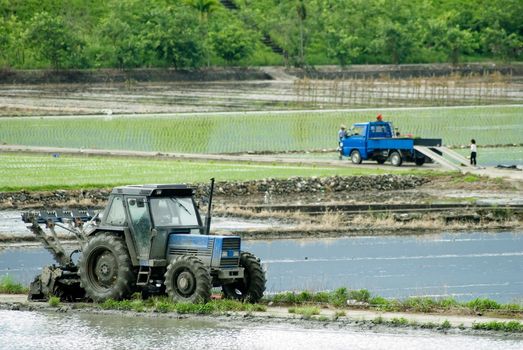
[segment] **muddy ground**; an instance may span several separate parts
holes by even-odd
[[[213,214],[225,221],[243,220],[247,228],[216,229],[215,234],[235,234],[247,239],[267,239],[377,235],[428,234],[438,231],[491,230],[505,229],[516,230],[523,228],[523,182],[482,178],[473,182],[464,181],[464,175],[442,175],[431,177],[383,175],[361,177],[357,180],[341,177],[300,179],[274,179],[235,183],[218,183],[215,192]],[[0,208],[21,211],[73,208],[102,210],[111,189],[89,190],[62,190],[38,192],[23,192],[0,193]],[[0,232],[0,241],[6,244],[21,242],[33,242],[37,239],[24,230],[24,236],[17,232]],[[202,216],[206,207],[205,198],[206,184],[198,187],[196,199],[201,200]],[[385,183],[389,187],[381,190],[371,189],[377,181]],[[249,222],[263,223],[249,226]],[[64,239],[74,239],[65,234]]]
[[[382,66],[356,66],[342,70],[332,67],[323,67],[310,70],[287,69],[283,67],[263,67],[252,69],[214,69],[198,71],[144,70],[121,71],[115,70],[72,71],[0,71],[0,116],[122,114],[240,111],[281,109],[382,107],[417,106],[442,106],[522,103],[523,97],[523,69],[520,65],[512,66],[478,65],[455,66],[441,65]]]
[[[190,319],[211,319],[226,322],[236,322],[245,324],[260,323],[306,325],[312,328],[319,328],[332,327],[338,329],[348,329],[352,327],[377,331],[397,327],[420,329],[432,329],[436,331],[453,334],[484,335],[496,333],[492,331],[482,331],[471,329],[475,323],[520,321],[519,317],[490,317],[478,315],[429,314],[396,312],[386,312],[360,309],[356,308],[340,309],[325,307],[320,309],[320,314],[309,317],[289,313],[287,307],[268,306],[266,312],[237,312],[229,311],[217,314],[209,315],[181,314],[174,312],[163,313],[151,312],[140,312],[116,310],[102,310],[96,305],[85,303],[61,303],[57,306],[51,306],[47,303],[39,302],[28,302],[26,295],[18,295],[0,294],[0,309],[7,310],[68,313],[93,313],[119,315],[126,317],[144,317]],[[523,339],[523,333],[514,333],[510,335],[513,339]],[[409,323],[404,325],[394,324],[394,320],[405,319]],[[440,326],[447,320],[449,324],[444,327]]]

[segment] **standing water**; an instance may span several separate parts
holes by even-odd
[[[325,239],[255,241],[242,241],[242,248],[260,257],[267,271],[267,293],[308,290],[312,291],[331,290],[341,287],[356,289],[367,288],[372,294],[390,298],[403,298],[411,296],[452,297],[461,300],[469,300],[480,297],[493,299],[499,302],[523,302],[523,296],[523,232],[496,232],[492,233],[444,233],[420,236],[380,236]],[[24,283],[29,283],[43,266],[53,263],[50,254],[42,248],[11,248],[0,250],[0,276],[7,274]]]
[[[502,350],[521,349],[521,341],[515,338],[495,336],[477,337],[455,334],[445,334],[427,331],[399,329],[380,331],[359,329],[334,325],[326,326],[302,323],[297,325],[276,323],[264,323],[244,321],[233,321],[221,322],[217,319],[201,318],[177,319],[150,317],[131,317],[119,315],[106,315],[81,313],[67,314],[36,312],[0,311],[0,347],[4,350],[35,349],[73,349],[77,350],[136,349],[297,349],[384,349],[389,350],[402,349],[449,349]]]

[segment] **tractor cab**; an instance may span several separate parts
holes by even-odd
[[[98,302],[110,299],[123,299],[138,291],[148,294],[167,294],[174,302],[192,302],[209,301],[212,287],[221,287],[225,297],[256,302],[262,297],[265,289],[265,275],[259,259],[252,254],[241,250],[241,239],[237,236],[222,236],[210,234],[210,213],[214,181],[212,179],[207,216],[203,223],[193,196],[194,190],[184,185],[148,185],[115,187],[111,193],[99,224],[83,224],[75,215],[75,226],[67,228],[63,224],[70,220],[65,217],[81,213],[65,212],[51,216],[25,216],[24,221],[34,223],[30,228],[53,254],[60,266],[48,267],[41,276],[37,276],[31,285],[30,298],[42,300],[54,294],[67,299],[87,298]],[[54,224],[73,232],[82,246],[77,264],[73,263],[60,244],[51,239],[38,224],[45,222],[55,238]],[[91,217],[90,223],[96,218]]]

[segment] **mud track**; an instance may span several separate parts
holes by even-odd
[[[336,309],[329,307],[321,308],[319,315],[307,318],[288,312],[288,308],[284,307],[268,306],[266,312],[235,312],[231,311],[210,315],[180,314],[174,312],[162,313],[125,311],[119,310],[102,310],[97,305],[85,303],[61,303],[55,308],[46,303],[38,302],[29,302],[26,295],[20,295],[0,294],[0,309],[8,310],[68,313],[94,313],[112,315],[118,314],[124,317],[133,317],[178,318],[185,319],[190,318],[222,320],[226,322],[299,324],[322,328],[330,326],[338,328],[350,327],[375,328],[376,324],[375,320],[379,318],[381,325],[376,326],[385,328],[392,327],[392,321],[402,318],[408,320],[411,325],[416,324],[421,328],[425,325],[432,325],[433,329],[447,320],[451,327],[442,331],[477,335],[491,333],[487,331],[476,331],[471,329],[475,323],[520,321],[519,317],[487,317],[479,315],[428,314],[397,312],[384,312],[354,308],[342,309]],[[523,339],[523,334],[514,333],[512,337]]]

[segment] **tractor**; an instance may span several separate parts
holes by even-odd
[[[23,220],[32,224],[29,228],[52,254],[59,265],[47,266],[30,285],[29,300],[48,300],[53,294],[64,300],[90,300],[101,302],[110,299],[118,300],[129,298],[135,291],[146,295],[167,294],[173,302],[207,302],[211,297],[212,288],[221,288],[225,297],[256,303],[262,298],[265,288],[266,278],[259,259],[252,254],[241,250],[241,239],[237,236],[222,236],[210,234],[212,195],[214,182],[212,178],[207,215],[203,221],[194,197],[194,190],[184,185],[133,185],[114,188],[102,213],[96,215],[83,211],[46,211],[23,213]],[[72,232],[80,243],[81,248],[68,255],[60,241],[55,230],[56,226]],[[50,234],[41,229],[42,222],[50,230]]]

